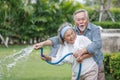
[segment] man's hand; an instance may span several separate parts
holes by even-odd
[[[78,53],[76,52],[72,55],[76,58],[78,57]]]
[[[81,63],[83,59],[82,57],[83,53],[83,51],[82,50],[78,50],[72,55],[76,58],[77,62]]]
[[[76,58],[80,56],[81,54],[82,56],[82,50],[77,50],[74,54],[73,52],[73,56]]]
[[[90,57],[94,55],[92,55],[87,53],[87,49],[85,48],[78,50],[72,55],[76,58],[77,62],[81,63],[85,58],[89,58]]]
[[[77,60],[78,63],[81,63],[83,60],[82,54],[81,56],[78,56],[76,60]]]

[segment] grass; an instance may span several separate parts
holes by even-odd
[[[70,80],[71,78],[71,66],[66,64],[62,66],[56,66],[48,64],[40,59],[40,57],[39,50],[33,50],[31,54],[30,53],[29,57],[24,58],[17,62],[16,66],[14,66],[8,70],[7,70],[6,66],[4,62],[1,62],[0,67],[0,74],[2,71],[2,78],[0,75],[0,80]],[[0,46],[0,61],[1,61],[7,56],[9,56],[16,53],[17,52],[18,52],[23,49],[29,46],[30,45],[10,45],[7,49],[5,46],[1,45]],[[110,76],[112,75],[107,75],[106,78],[106,80],[115,80]],[[44,50],[45,53],[49,53],[49,47],[45,47]],[[9,58],[7,61],[9,62]],[[1,69],[1,65],[2,63],[2,67]]]
[[[14,53],[21,50],[22,49],[28,46],[29,45],[10,45],[8,48],[2,45],[0,45],[0,58],[1,58]]]
[[[2,73],[2,79],[0,79],[1,80],[70,80],[71,78],[71,69],[70,65],[66,65],[68,64],[61,66],[56,66],[50,65],[40,59],[39,52],[38,50],[33,50],[32,52],[27,59],[25,58],[24,60],[24,58],[17,62],[16,65],[17,66],[14,66],[8,70],[6,69],[5,65],[4,65],[2,64],[5,64],[4,62],[2,63],[1,61],[1,64],[3,65],[2,67],[1,71]],[[2,60],[7,56],[12,55],[10,54],[14,54],[22,49],[27,47],[29,45],[10,45],[9,48],[3,47],[5,46],[0,46],[0,60]],[[49,51],[49,47],[45,47],[45,53],[48,53]]]

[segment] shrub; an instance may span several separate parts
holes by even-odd
[[[116,80],[120,80],[120,60],[119,56],[120,58],[120,53],[116,53],[118,54],[105,54],[104,64],[105,66],[105,73],[106,75],[110,75]]]
[[[120,8],[111,8],[110,11],[116,22],[117,20],[117,22],[120,21]]]
[[[93,22],[93,23],[102,27],[102,28],[111,29],[120,29],[120,22],[115,22],[105,21],[103,22]]]

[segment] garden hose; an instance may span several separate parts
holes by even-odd
[[[47,60],[46,61],[47,63],[53,65],[58,64],[66,58],[67,56],[72,55],[73,55],[73,53],[69,53],[64,56],[59,60],[55,62],[51,62]],[[79,80],[80,77],[82,64],[80,62],[78,74],[76,80]],[[44,57],[43,52],[43,48],[40,48],[40,56],[43,57]]]

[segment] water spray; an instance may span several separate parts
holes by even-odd
[[[26,60],[30,54],[33,50],[34,49],[33,46],[29,46],[23,49],[18,52],[11,55],[7,56],[0,60],[0,80],[4,79],[2,78],[4,77],[8,77],[6,78],[10,77],[10,74],[9,74],[11,70],[11,68],[15,67],[17,64],[19,62],[24,59]]]

